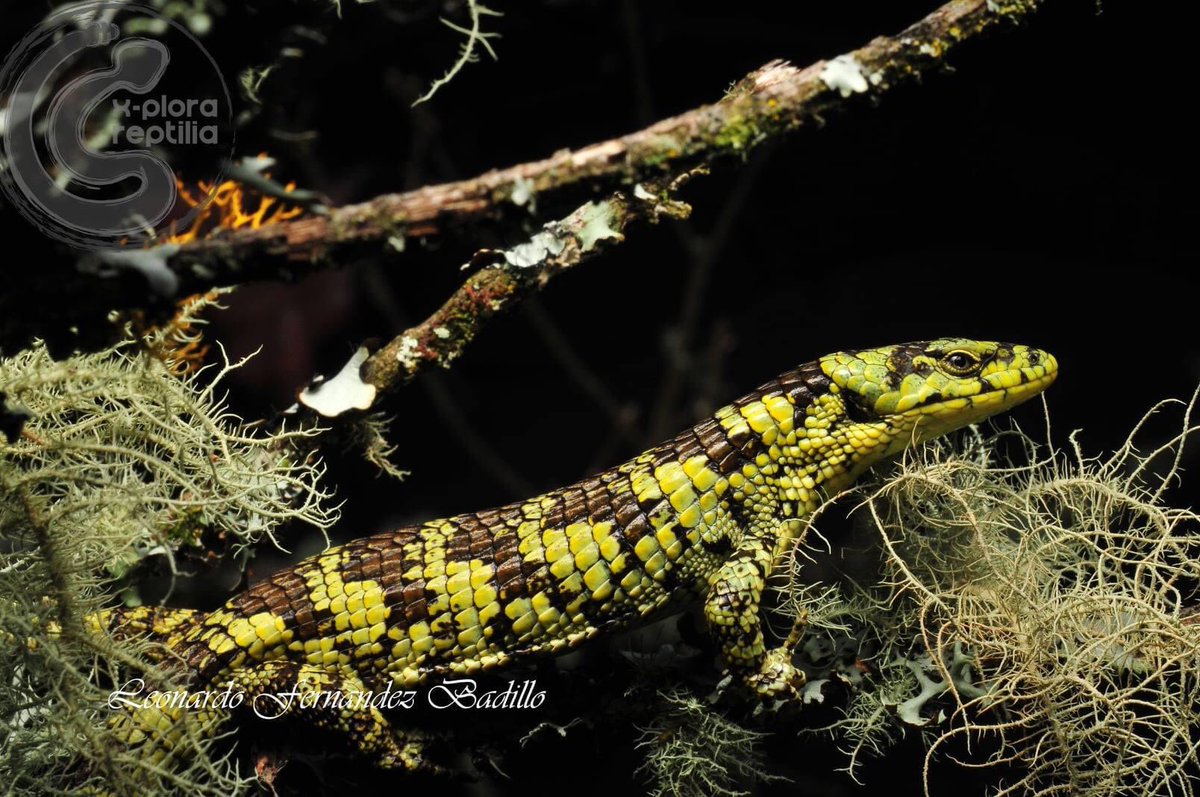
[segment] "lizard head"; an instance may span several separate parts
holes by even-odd
[[[927,440],[1009,409],[1044,391],[1057,377],[1057,361],[1048,352],[1022,345],[954,338],[943,339],[831,354],[821,359],[819,364],[845,405],[844,423],[864,425],[874,440],[886,444],[869,446],[872,462],[899,451],[912,443]]]

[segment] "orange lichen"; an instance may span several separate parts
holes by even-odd
[[[218,230],[254,229],[295,218],[305,212],[303,207],[286,205],[279,197],[264,195],[234,180],[227,180],[217,185],[203,181],[197,183],[195,193],[177,178],[178,195],[181,201],[190,208],[200,210],[185,231],[173,231],[158,243],[185,244],[211,235]],[[296,186],[293,181],[283,187],[291,192]]]
[[[187,297],[177,302],[175,314],[167,322],[160,324],[148,324],[142,311],[133,311],[130,318],[134,332],[144,343],[147,351],[164,363],[174,376],[183,377],[196,372],[203,366],[210,346],[202,341],[202,333],[197,327],[202,321],[197,320],[197,314],[203,307],[215,304],[222,292],[216,290]]]

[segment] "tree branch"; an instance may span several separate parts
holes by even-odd
[[[403,385],[432,363],[448,368],[491,319],[525,297],[541,289],[553,276],[601,252],[606,246],[624,240],[624,231],[636,220],[656,221],[663,215],[681,219],[691,213],[690,205],[671,199],[674,192],[701,169],[691,171],[665,186],[656,183],[638,184],[629,195],[619,191],[602,201],[587,202],[562,219],[547,224],[527,241],[505,250],[482,249],[462,268],[475,270],[436,312],[371,354],[362,346],[335,377],[314,382],[299,394],[299,403],[321,416],[334,417],[352,410],[373,409],[379,395]]]
[[[1030,16],[1040,0],[953,0],[897,35],[877,38],[858,50],[799,69],[781,61],[771,62],[742,79],[720,101],[668,118],[640,131],[573,151],[563,150],[546,159],[486,173],[470,179],[380,197],[313,216],[251,230],[227,231],[161,253],[165,264],[179,279],[179,293],[192,293],[220,284],[260,279],[293,279],[383,242],[439,235],[464,224],[499,218],[527,204],[529,197],[587,183],[632,184],[649,179],[667,179],[706,161],[743,153],[763,142],[812,126],[857,101],[855,95],[879,96],[942,66],[948,54],[970,39]]]
[[[528,241],[504,251],[481,250],[466,267],[479,267],[433,315],[400,335],[369,357],[362,369],[362,380],[379,392],[388,391],[412,379],[422,369],[433,363],[448,368],[488,321],[528,295],[540,290],[553,276],[599,253],[605,246],[622,241],[629,225],[639,220],[655,221],[664,214],[678,219],[688,215],[691,207],[668,198],[690,176],[691,172],[668,187],[638,185],[631,194],[617,192],[600,202],[589,202],[562,219],[548,224]]]

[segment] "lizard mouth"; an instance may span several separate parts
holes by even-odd
[[[985,377],[984,381],[990,388],[974,395],[929,403],[913,410],[921,427],[921,437],[927,439],[982,420],[1012,408],[1040,394],[1053,384],[1058,375],[1057,360],[1047,353],[1036,365],[1020,367],[996,372]]]
[[[1040,356],[1031,364],[988,375],[984,380],[992,389],[979,394],[975,398],[984,402],[995,402],[999,404],[999,409],[1007,409],[1023,402],[1043,392],[1058,378],[1058,362],[1051,354],[1039,352]]]
[[[933,439],[1006,411],[1042,393],[1056,380],[1058,373],[1057,363],[1053,356],[1040,351],[1036,359],[1024,358],[1021,365],[994,371],[981,378],[982,390],[972,395],[935,399],[902,412],[882,416],[892,439],[883,450],[875,452],[872,457],[859,463],[859,472],[873,462],[899,453],[911,445]]]

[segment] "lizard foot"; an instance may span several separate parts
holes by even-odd
[[[783,647],[768,651],[758,672],[749,674],[745,679],[746,685],[764,702],[776,700],[793,701],[800,701],[802,697],[801,692],[806,682],[806,675],[792,664],[790,649]]]
[[[393,769],[431,775],[443,775],[448,773],[445,768],[433,762],[426,752],[428,739],[422,734],[413,730],[390,728],[391,740],[376,759],[376,765],[383,769]]]

